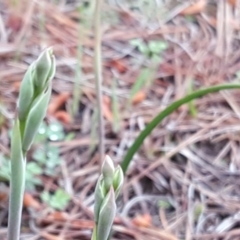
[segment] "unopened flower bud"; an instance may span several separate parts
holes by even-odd
[[[44,51],[43,51],[39,57],[35,62],[35,69],[33,79],[34,77],[34,83],[36,90],[36,92],[41,92],[45,90],[48,86],[48,84],[52,79],[55,73],[55,58],[54,56],[51,48],[49,48]]]
[[[107,155],[104,160],[102,167],[102,172],[104,180],[106,191],[108,192],[109,189],[113,182],[114,170],[114,165],[112,159]]]

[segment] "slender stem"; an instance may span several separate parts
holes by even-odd
[[[189,102],[193,100],[194,99],[198,98],[210,93],[216,92],[222,90],[231,89],[235,89],[240,88],[240,84],[224,84],[222,85],[212,86],[212,87],[201,89],[190,94],[176,101],[175,101],[166,108],[155,117],[138,136],[132,145],[128,150],[121,164],[124,173],[127,173],[126,172],[131,161],[134,155],[138,150],[141,146],[145,139],[159,123],[174,111],[184,104]]]
[[[22,212],[23,198],[25,186],[25,177],[26,161],[20,158],[16,167],[16,162],[12,162],[11,170],[10,187],[10,197],[9,208],[8,229],[8,240],[19,240],[20,236],[20,232],[21,222]]]
[[[91,240],[97,240],[97,235],[96,237],[97,229],[97,225],[95,225],[93,231],[92,235]]]
[[[101,43],[101,24],[100,26],[101,20],[101,12],[102,0],[96,0],[95,4],[95,16],[94,20],[95,36],[95,54],[94,56],[95,76],[97,91],[97,98],[99,115],[99,142],[100,158],[100,162],[101,164],[104,158],[105,149],[104,138],[105,135],[104,130],[104,122],[102,104],[102,74]]]

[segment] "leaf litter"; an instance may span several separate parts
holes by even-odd
[[[19,83],[28,66],[44,47],[52,45],[57,59],[57,72],[53,85],[53,97],[45,123],[50,126],[57,118],[63,126],[66,137],[53,142],[50,138],[36,143],[28,157],[28,161],[34,166],[37,162],[34,156],[35,149],[58,149],[52,168],[53,174],[34,170],[35,178],[41,181],[25,193],[24,226],[22,239],[90,239],[93,223],[93,191],[98,175],[98,147],[96,124],[96,91],[94,82],[93,63],[94,43],[89,2],[70,1],[56,2],[45,1],[35,2],[19,1],[15,4],[2,0],[0,24],[1,39],[0,50],[0,150],[5,159],[9,159],[9,135],[15,110]],[[187,94],[191,83],[191,90],[227,82],[239,81],[240,58],[239,37],[239,6],[238,1],[163,1],[105,1],[102,14],[103,48],[103,83],[106,150],[117,163],[121,162],[126,152],[138,134],[154,116],[172,102]],[[114,223],[113,239],[164,239],[238,239],[239,231],[240,183],[239,144],[239,94],[237,90],[211,94],[182,107],[167,118],[146,140],[140,150],[134,157],[127,174],[124,189],[118,203],[118,214]],[[0,238],[4,239],[6,231],[8,184],[0,178],[0,221],[1,227]],[[81,78],[78,82],[81,93],[78,106],[78,112],[73,116],[71,110],[76,76],[76,67],[78,63],[81,68]],[[144,79],[138,82],[144,68],[154,73]],[[79,43],[82,50],[82,59],[78,59]],[[43,161],[49,160],[42,151]],[[62,201],[56,200],[59,195]]]

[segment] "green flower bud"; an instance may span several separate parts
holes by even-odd
[[[24,152],[29,150],[32,143],[41,123],[46,114],[48,104],[50,99],[51,93],[51,87],[49,87],[47,91],[38,96],[34,101],[28,114],[24,131],[23,139],[23,143],[22,143]]]
[[[53,54],[53,52],[51,48],[49,48],[44,51],[43,51],[39,57],[35,62],[35,68],[33,79],[36,90],[36,92],[41,92],[47,88],[49,83],[52,79],[55,73],[55,58]]]
[[[41,94],[48,89],[50,81],[51,81],[55,73],[55,58],[54,56],[51,48],[47,48],[44,52],[43,51],[37,60],[32,64],[31,64],[26,73],[23,79],[20,90],[18,112],[19,117],[18,115],[20,121],[25,121],[27,117],[28,113],[35,98],[39,96]]]
[[[105,196],[106,195],[104,187],[103,177],[101,174],[99,178],[96,186],[94,195],[95,199],[94,210],[94,214],[95,222],[97,223],[98,221],[100,209]]]
[[[123,185],[124,179],[124,175],[121,167],[120,166],[116,166],[118,167],[115,170],[113,180],[113,187],[115,191],[115,194],[116,198],[117,198]]]
[[[33,63],[28,69],[24,76],[23,80],[21,84],[19,97],[18,108],[18,116],[20,121],[24,121],[26,119],[29,109],[34,97],[34,85],[32,80],[33,68]]]
[[[103,202],[100,209],[99,218],[97,226],[97,238],[100,240],[108,240],[112,226],[116,213],[117,208],[116,207],[114,190],[113,187],[110,187],[110,189]]]
[[[101,171],[103,175],[104,181],[106,191],[107,193],[109,189],[113,182],[114,171],[115,169],[114,170],[114,165],[112,159],[107,155],[104,160],[102,167],[102,170]]]

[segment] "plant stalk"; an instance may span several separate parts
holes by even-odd
[[[103,104],[102,93],[102,66],[101,45],[101,12],[102,0],[96,0],[95,3],[95,12],[94,25],[95,45],[94,63],[95,77],[97,93],[98,110],[99,126],[99,143],[100,159],[100,163],[102,163],[104,158],[105,151],[104,136],[105,138],[104,127],[104,122],[102,104]]]
[[[23,198],[25,186],[25,177],[26,161],[21,159],[20,161],[19,159],[20,164],[18,164],[18,168],[12,164],[11,168],[10,189],[9,211],[8,226],[8,240],[19,240],[20,238],[20,232],[21,222],[22,212]]]

